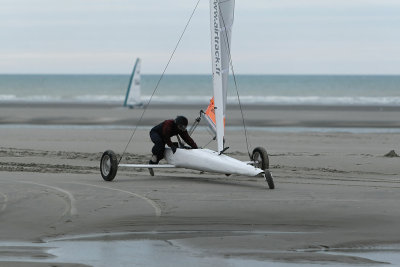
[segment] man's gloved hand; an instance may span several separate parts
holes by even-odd
[[[177,149],[177,147],[173,145],[172,147],[171,145],[171,148],[174,155]]]

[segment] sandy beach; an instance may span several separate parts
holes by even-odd
[[[237,260],[235,267],[248,260],[259,266],[272,262],[283,264],[352,264],[379,264],[383,262],[360,256],[350,256],[342,252],[349,249],[375,249],[380,246],[398,246],[400,239],[399,223],[400,219],[400,157],[385,157],[390,150],[400,153],[400,108],[367,106],[358,107],[286,106],[254,106],[244,107],[251,149],[260,146],[267,148],[270,159],[270,169],[274,177],[276,189],[270,190],[262,178],[221,175],[181,169],[156,170],[156,175],[152,178],[146,169],[134,169],[120,168],[113,182],[104,182],[99,171],[99,161],[104,150],[111,149],[120,154],[124,149],[143,109],[128,109],[107,105],[16,103],[0,104],[0,266],[101,266],[94,263],[81,262],[77,259],[61,260],[45,246],[56,246],[60,242],[148,240],[163,241],[167,248],[176,250],[177,255],[190,254],[193,262],[212,259],[215,266],[228,266],[224,260]],[[159,106],[150,107],[120,163],[147,163],[152,144],[148,136],[149,126],[182,113],[192,120],[198,116],[199,110],[188,106]],[[248,160],[239,107],[232,107],[226,134],[228,154],[241,160]],[[203,127],[192,136],[200,146],[205,146],[211,137]],[[148,266],[174,266],[170,264],[149,262]],[[212,143],[206,146],[212,148],[216,145]]]

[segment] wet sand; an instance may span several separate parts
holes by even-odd
[[[360,127],[387,128],[400,128],[400,107],[360,106],[305,106],[301,105],[289,106],[278,106],[248,105],[243,107],[246,125],[258,127]],[[136,125],[144,109],[127,109],[112,104],[56,103],[43,104],[39,103],[19,103],[9,104],[0,103],[0,124],[60,125],[88,125],[111,126],[115,125],[126,126]],[[159,104],[152,104],[147,109],[140,125],[153,125],[169,117],[173,118],[182,114],[193,120],[198,116],[201,109],[206,109],[207,105],[187,105],[171,106]],[[227,126],[242,126],[242,120],[239,105],[232,105],[228,107],[229,114],[226,119]]]
[[[251,147],[262,146],[268,150],[276,188],[270,191],[264,180],[259,178],[220,175],[180,169],[156,170],[156,176],[151,177],[146,169],[119,169],[114,182],[103,182],[99,172],[99,162],[102,152],[109,148],[121,154],[132,133],[131,129],[108,127],[114,125],[128,125],[136,120],[141,110],[130,110],[112,106],[102,107],[28,105],[0,107],[0,188],[0,242],[16,241],[34,244],[81,235],[81,240],[165,240],[173,247],[183,251],[189,249],[198,253],[198,257],[212,257],[293,263],[373,263],[367,258],[321,253],[340,249],[400,243],[399,227],[400,213],[398,206],[400,195],[400,158],[383,156],[391,150],[400,151],[400,133],[295,132],[254,130],[249,131]],[[396,129],[400,111],[396,108],[391,109],[361,108],[322,108],[316,111],[316,107],[291,109],[251,107],[246,113],[252,126],[281,125],[349,127],[383,127]],[[35,249],[33,245],[23,250],[25,263],[4,261],[4,254],[18,257],[19,249],[0,246],[0,266],[51,266],[47,261],[53,261],[59,266],[79,266],[72,262],[57,263],[57,258]],[[144,163],[148,161],[151,145],[146,129],[138,129],[121,163]],[[147,112],[143,126],[180,114],[194,118],[198,111],[187,107],[169,108],[160,106]],[[246,145],[242,130],[227,130],[228,154],[242,160],[248,160]],[[195,133],[194,138],[200,146],[204,146],[211,138],[203,128]],[[233,126],[239,126],[240,116],[238,108],[233,110]],[[41,257],[47,260],[45,264],[29,262],[29,254],[36,260]],[[273,114],[282,114],[275,125],[268,122]],[[68,125],[97,125],[93,128],[69,128]],[[55,125],[63,127],[42,127]]]

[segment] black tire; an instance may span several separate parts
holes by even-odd
[[[254,161],[254,166],[263,170],[265,170],[269,169],[269,160],[267,152],[263,147],[256,147],[253,151],[252,155],[251,160]]]
[[[115,177],[117,173],[118,165],[117,157],[115,153],[111,150],[106,150],[103,154],[101,158],[100,165],[100,171],[102,176],[105,181],[112,181]]]
[[[269,189],[274,189],[275,187],[272,175],[271,174],[269,171],[270,170],[265,170],[265,174],[264,174],[266,182],[268,183]]]

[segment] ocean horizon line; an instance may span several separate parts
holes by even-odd
[[[322,74],[289,74],[280,73],[272,74],[270,73],[266,74],[258,73],[235,73],[235,76],[328,76],[335,77],[333,76],[348,77],[348,76],[353,77],[366,76],[381,77],[400,76],[400,73],[396,74],[378,74],[368,73],[342,74],[336,73],[328,74],[330,73]],[[65,75],[66,76],[70,75],[73,76],[110,76],[131,75],[128,71],[127,73],[0,73],[0,76],[17,76],[21,75],[32,76],[48,75],[61,76]],[[163,76],[206,76],[211,75],[211,73],[168,73]],[[158,75],[159,76],[163,75],[160,73],[141,73],[141,75],[145,76],[147,75],[154,76]],[[229,76],[233,76],[230,72]]]

